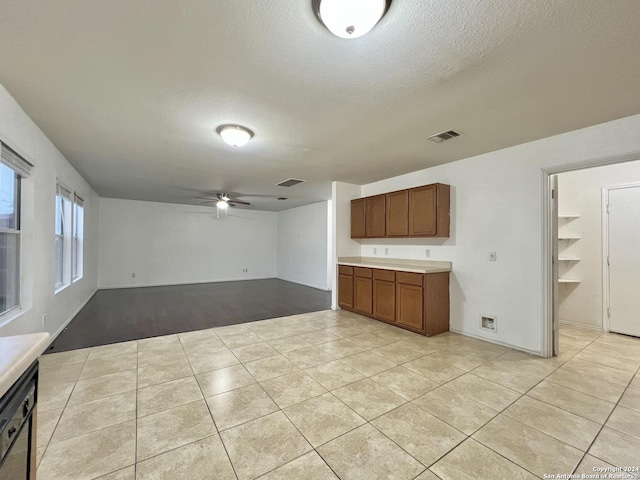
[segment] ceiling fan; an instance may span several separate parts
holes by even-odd
[[[218,209],[225,209],[229,207],[236,207],[238,204],[243,205],[250,205],[250,203],[231,198],[228,194],[224,193],[218,193],[214,196],[216,197],[210,196],[195,197],[196,199],[205,200],[202,204],[209,204],[214,203]]]

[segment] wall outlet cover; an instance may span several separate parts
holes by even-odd
[[[497,252],[493,251],[495,252],[489,252],[489,261],[497,261]]]
[[[483,315],[480,319],[480,325],[481,329],[493,332],[493,333],[497,332],[497,318],[494,316],[489,316]]]

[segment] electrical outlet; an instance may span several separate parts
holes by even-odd
[[[389,254],[389,250],[390,249],[386,248],[383,250],[385,251],[385,255],[388,255]]]
[[[489,261],[497,261],[497,252],[489,252]]]
[[[243,273],[248,273],[248,268],[243,268]]]
[[[373,254],[376,255],[377,255],[377,248],[374,247],[373,250]]]
[[[431,255],[430,249],[425,249],[425,257],[430,259]]]
[[[132,278],[136,278],[136,273],[132,273],[131,276]]]
[[[42,319],[42,325],[45,326],[46,326],[47,320],[47,314],[43,314]]]

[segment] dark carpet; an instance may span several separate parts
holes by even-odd
[[[104,290],[99,290],[58,337],[46,353],[51,353],[139,339],[254,321],[329,309],[331,302],[330,292],[275,279],[170,286]]]

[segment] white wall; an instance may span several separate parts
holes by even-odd
[[[34,165],[33,175],[23,181],[22,199],[21,310],[0,318],[0,336],[4,336],[45,331],[55,336],[95,292],[97,280],[98,231],[99,197],[42,132],[31,120],[5,89],[0,84],[0,138]],[[54,205],[57,179],[76,191],[85,201],[84,264],[84,277],[58,293],[54,295]],[[45,313],[47,317],[46,325],[42,325]]]
[[[543,268],[542,203],[543,181],[542,169],[575,163],[631,152],[640,152],[640,114],[630,117],[408,174],[362,186],[361,195],[366,196],[436,182],[452,185],[452,236],[448,241],[434,240],[415,245],[410,242],[361,242],[361,255],[372,256],[373,247],[389,247],[389,257],[424,259],[425,244],[429,245],[432,259],[452,261],[451,290],[451,330],[500,342],[533,352],[541,353],[543,346]],[[349,211],[338,203],[336,210],[337,237],[348,236]],[[482,314],[498,316],[498,330],[496,334],[480,331],[479,319]],[[336,256],[352,255],[352,247],[342,248],[339,241]],[[489,251],[497,251],[498,262],[488,262]]]
[[[640,182],[640,162],[637,161],[564,173],[558,175],[559,197],[559,214],[572,215],[581,215],[576,219],[559,220],[559,233],[580,236],[581,240],[568,242],[559,241],[559,256],[578,257],[581,262],[559,262],[560,276],[578,279],[582,282],[578,284],[559,284],[560,302],[560,321],[602,329],[603,290],[602,283],[602,188],[618,185]]]
[[[250,279],[271,278],[276,277],[277,225],[277,213],[236,209],[230,209],[228,218],[216,218],[216,208],[102,198],[100,206],[99,288],[110,288],[194,283]]]
[[[328,224],[328,211],[331,202],[326,201],[278,212],[277,249],[277,278],[325,290],[330,289],[327,267],[329,225]]]
[[[340,256],[359,256],[361,252],[360,244],[350,238],[350,208],[351,200],[361,196],[361,186],[340,182],[332,182],[332,226],[331,233],[332,237],[331,248],[331,254],[333,257],[331,274],[330,276],[332,295],[332,309],[338,309],[337,294],[337,274],[336,270],[337,258]]]

